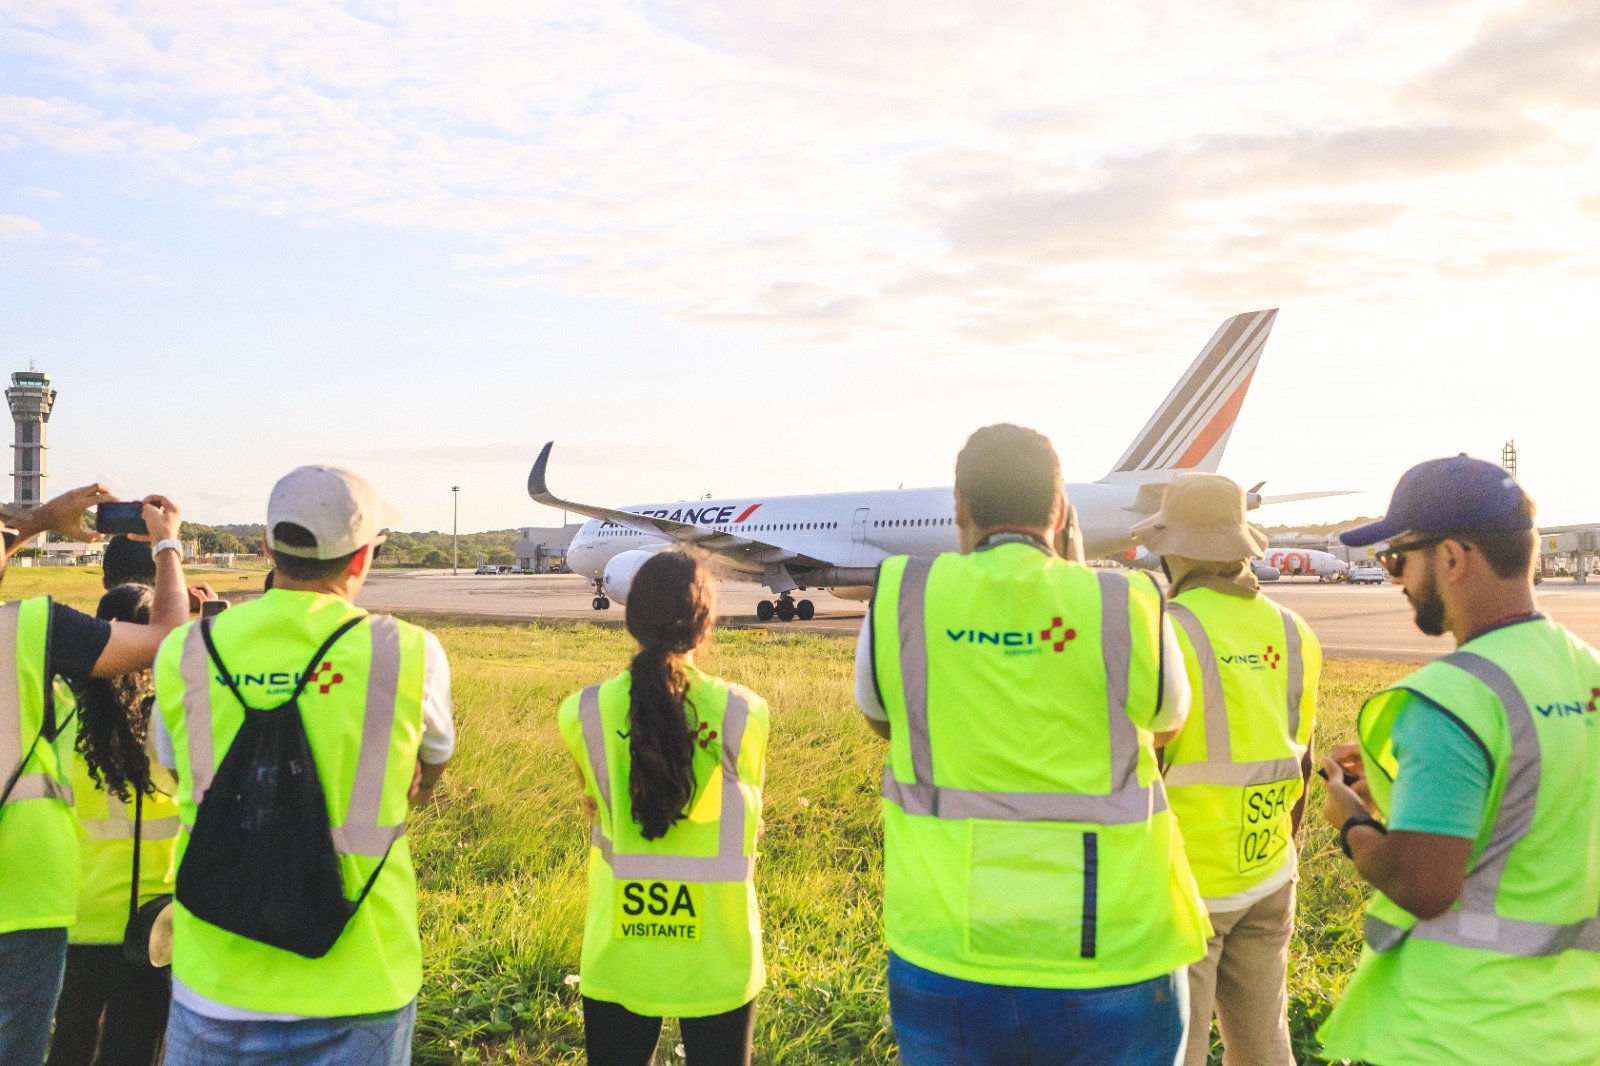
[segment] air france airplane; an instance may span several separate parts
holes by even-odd
[[[563,500],[549,491],[546,476],[552,442],[545,444],[530,473],[527,490],[535,502],[589,516],[567,549],[567,567],[594,582],[594,610],[608,609],[611,599],[624,603],[639,567],[654,553],[678,542],[706,551],[720,576],[765,585],[778,599],[757,604],[759,619],[810,619],[815,609],[811,599],[794,600],[794,592],[820,588],[846,600],[869,600],[879,562],[895,554],[930,556],[959,548],[952,491],[949,487],[646,504],[616,509]],[[1216,470],[1277,313],[1274,309],[1239,314],[1223,322],[1186,373],[1110,472],[1096,482],[1063,486],[1078,515],[1086,556],[1111,555],[1128,545],[1130,525],[1158,509],[1164,485],[1178,472]],[[1265,499],[1252,492],[1251,506],[1320,494]]]

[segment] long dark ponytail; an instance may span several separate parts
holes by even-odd
[[[131,799],[134,791],[146,794],[153,792],[148,757],[144,747],[151,712],[152,680],[149,669],[110,678],[91,677],[69,683],[79,706],[79,730],[75,749],[84,756],[91,778],[109,795],[124,801]],[[105,593],[95,614],[102,620],[148,623],[153,591],[147,586],[131,583],[118,585]]]
[[[696,788],[693,767],[694,738],[685,713],[687,682],[683,659],[708,639],[714,614],[715,593],[709,570],[696,554],[674,549],[653,556],[639,568],[626,601],[626,628],[641,646],[631,665],[629,744],[631,759],[629,790],[633,816],[646,839],[659,839],[683,816]]]

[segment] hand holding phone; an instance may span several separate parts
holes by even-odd
[[[140,501],[101,502],[96,508],[94,528],[97,532],[109,535],[124,534],[148,535],[148,530],[144,516],[144,503]]]

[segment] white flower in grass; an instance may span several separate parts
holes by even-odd
[[[568,986],[574,986],[580,983],[581,977],[577,974],[569,974],[564,977],[564,984]]]

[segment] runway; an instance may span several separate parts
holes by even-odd
[[[622,625],[623,610],[619,605],[601,613],[591,609],[592,592],[586,580],[572,575],[454,575],[438,571],[376,571],[364,589],[358,603],[372,610],[418,614],[449,614],[509,620],[543,619]],[[1327,657],[1424,661],[1454,649],[1450,637],[1429,638],[1416,631],[1409,606],[1398,586],[1353,586],[1288,579],[1264,586],[1271,597],[1301,614],[1320,637]],[[816,616],[810,622],[759,622],[754,614],[757,601],[771,597],[765,591],[743,583],[721,582],[719,590],[719,614],[723,626],[855,636],[865,605],[815,593]],[[1538,586],[1540,608],[1592,644],[1600,645],[1600,582],[1580,587],[1562,579]]]

